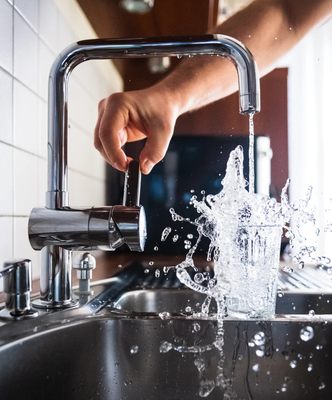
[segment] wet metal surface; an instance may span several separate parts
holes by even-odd
[[[213,344],[216,336],[217,324],[215,320],[195,317],[187,310],[199,311],[203,296],[170,283],[166,276],[160,278],[165,284],[158,288],[154,279],[139,271],[123,272],[121,276],[94,288],[96,296],[87,307],[42,315],[35,320],[19,321],[0,327],[0,398],[8,400],[16,399],[127,400],[199,400],[199,381],[214,379],[220,354]],[[332,297],[319,289],[305,294],[298,291],[284,291],[277,304],[278,316],[272,321],[250,321],[224,320],[224,376],[232,381],[232,387],[237,399],[296,399],[323,400],[332,398],[332,384],[330,378],[332,367]],[[207,398],[212,400],[223,399],[222,389],[217,386]],[[200,374],[195,365],[197,358],[206,366]],[[264,332],[264,344],[255,341],[255,334]],[[171,344],[168,352],[161,352],[165,343]],[[190,352],[193,347],[205,350],[197,353]],[[159,314],[170,311],[171,315]],[[315,309],[315,314],[308,312]]]

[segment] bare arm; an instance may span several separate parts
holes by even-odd
[[[265,74],[273,67],[273,63],[286,53],[313,27],[332,15],[332,0],[256,0],[247,7],[233,16],[215,29],[213,33],[219,33],[234,37],[246,45],[253,54],[258,66],[261,75]],[[170,91],[177,95],[181,113],[198,108],[233,93],[237,88],[237,76],[234,67],[228,60],[215,57],[204,56],[197,63],[197,59],[188,59],[181,63],[177,69],[164,80],[157,85],[158,90]]]
[[[121,147],[128,141],[138,140],[147,137],[147,142],[140,156],[140,163],[143,173],[149,173],[153,166],[163,158],[173,133],[176,118],[183,113],[203,106],[230,94],[237,89],[237,78],[234,66],[228,60],[218,57],[203,56],[184,60],[168,77],[148,89],[112,95],[99,104],[99,116],[95,132],[95,146],[109,163],[121,170],[126,170],[127,158]],[[214,32],[229,35],[241,41],[252,51],[262,75],[266,73],[276,60],[290,49],[313,27],[332,15],[332,0],[255,0],[247,7],[216,28]]]

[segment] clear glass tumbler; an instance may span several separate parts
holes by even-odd
[[[267,319],[272,318],[275,313],[278,272],[280,256],[280,249],[282,230],[281,226],[272,226],[261,225],[257,226],[242,226],[233,231],[232,237],[227,237],[227,242],[220,245],[220,252],[218,260],[215,265],[215,269],[218,281],[221,278],[227,288],[225,294],[227,312],[228,316],[244,319],[252,318]]]

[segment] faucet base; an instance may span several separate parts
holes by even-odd
[[[32,302],[33,307],[37,309],[52,310],[69,309],[78,307],[78,302],[74,300],[71,300],[67,302],[58,302],[46,301],[41,299],[37,299]]]

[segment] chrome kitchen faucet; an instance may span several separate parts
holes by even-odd
[[[124,205],[77,210],[69,208],[68,189],[68,177],[67,152],[68,134],[67,91],[68,81],[71,71],[83,61],[99,59],[177,56],[215,55],[229,58],[235,65],[238,74],[240,113],[254,113],[260,110],[259,80],[255,62],[249,50],[237,40],[223,35],[207,35],[199,37],[168,37],[137,39],[100,39],[81,41],[68,47],[57,57],[51,69],[49,80],[48,129],[48,188],[45,208],[36,208],[32,210],[29,222],[29,236],[32,247],[37,250],[43,249],[44,258],[40,277],[41,297],[39,306],[49,308],[65,308],[73,305],[71,284],[72,250],[106,249],[113,250],[125,242],[132,251],[143,251],[146,237],[146,229],[144,208],[139,205],[140,174],[138,162],[132,162],[126,175]]]

